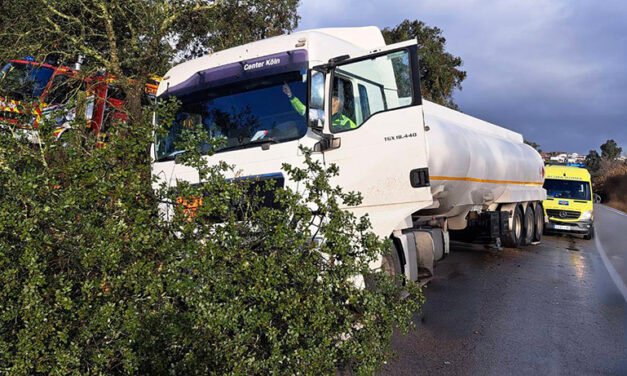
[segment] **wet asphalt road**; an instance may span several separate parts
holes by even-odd
[[[616,280],[615,282],[623,294],[626,300],[627,298],[627,214],[621,212],[607,207],[603,205],[595,205],[595,232],[597,236],[595,240],[596,249],[599,250],[605,262],[611,264],[608,268]]]
[[[608,272],[595,240],[588,241],[568,236],[545,236],[541,245],[523,248],[488,251],[479,247],[455,246],[450,255],[437,266],[434,278],[424,290],[427,300],[421,314],[415,315],[416,329],[405,335],[395,334],[392,345],[396,355],[382,370],[382,375],[627,375],[627,310],[625,299]],[[627,217],[618,220],[602,207],[597,207],[597,237],[611,262],[624,263],[624,254],[627,250]],[[619,227],[619,233],[601,230],[600,224]]]

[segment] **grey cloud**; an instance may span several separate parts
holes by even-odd
[[[495,0],[446,1],[432,0],[411,1],[407,0],[390,0],[383,2],[354,1],[304,0],[301,9],[301,28],[376,25],[380,27],[393,26],[405,18],[421,20],[444,31],[449,51],[462,57],[469,78],[463,83],[463,90],[454,96],[464,112],[521,132],[527,138],[538,142],[546,150],[560,150],[584,152],[597,147],[608,138],[613,138],[627,150],[627,22],[627,2],[620,0],[595,1],[547,0],[523,1]]]

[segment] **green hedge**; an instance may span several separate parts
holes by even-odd
[[[183,162],[199,167],[204,183],[200,186],[181,185],[176,192],[163,188],[153,189],[147,157],[153,129],[148,124],[118,125],[105,148],[97,148],[91,134],[76,129],[59,144],[45,138],[41,145],[31,145],[5,131],[0,136],[0,374],[153,374],[332,374],[345,368],[360,374],[373,374],[389,354],[389,339],[394,327],[407,328],[422,299],[419,290],[411,285],[404,288],[411,296],[403,300],[397,282],[375,272],[376,289],[356,288],[353,277],[370,273],[367,262],[381,255],[389,244],[370,234],[367,218],[356,218],[339,208],[342,203],[356,204],[360,197],[329,185],[329,177],[337,173],[336,168],[322,166],[308,157],[305,170],[284,165],[286,173],[308,188],[306,198],[290,190],[276,190],[281,209],[264,208],[249,197],[246,183],[225,180],[223,175],[231,166],[206,167],[191,147]],[[178,205],[173,220],[164,221],[158,207],[179,197],[203,197],[202,206],[191,216]],[[323,218],[316,231],[326,240],[320,244],[312,243],[310,229]],[[190,145],[199,140],[190,134]]]

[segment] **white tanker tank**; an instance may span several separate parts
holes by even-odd
[[[544,163],[537,151],[525,143],[521,134],[509,130],[425,100],[423,103],[428,153],[428,164],[432,194],[437,207],[423,210],[418,213],[423,216],[459,217],[478,205],[491,205],[544,200],[545,194],[542,187],[544,175]]]

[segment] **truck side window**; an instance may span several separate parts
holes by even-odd
[[[74,97],[81,86],[81,81],[64,75],[55,76],[49,93],[46,102],[53,104],[63,104],[67,103],[70,98]]]
[[[355,100],[353,82],[348,78],[346,78],[336,75],[334,79],[333,89],[331,101],[331,128],[332,132],[338,132],[350,130],[355,128],[358,126],[355,122]]]
[[[120,88],[116,86],[112,85],[108,85],[107,98],[109,99],[113,99],[121,101],[124,101],[126,98],[124,91]]]
[[[126,96],[122,89],[114,85],[108,85],[104,111],[104,116],[101,130],[107,129],[116,123],[123,122],[127,119],[126,118],[123,107]]]
[[[358,90],[358,96],[352,99],[352,113],[354,124],[353,129],[359,127],[369,118],[379,112],[388,111],[407,106],[412,103],[412,78],[409,52],[405,50],[393,52],[370,59],[366,59],[338,66],[335,73],[344,77],[343,81],[356,83]],[[334,93],[339,85],[334,82]],[[344,114],[348,116],[348,110]],[[336,130],[341,131],[346,129]]]

